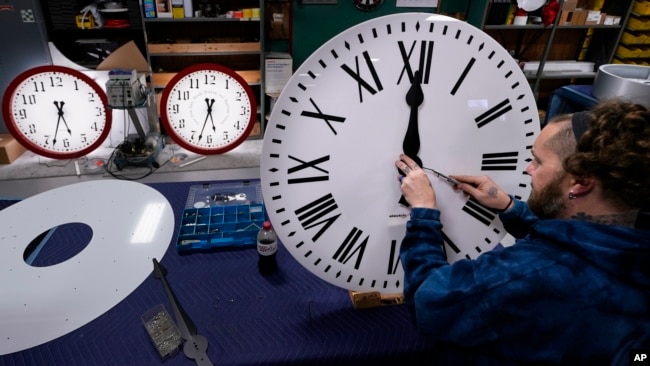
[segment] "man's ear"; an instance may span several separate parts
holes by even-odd
[[[595,188],[596,184],[596,180],[594,176],[586,176],[584,177],[573,177],[571,180],[570,192],[577,197],[583,196],[591,192]]]

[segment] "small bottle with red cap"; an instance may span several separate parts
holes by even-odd
[[[260,272],[265,275],[274,273],[278,269],[276,255],[278,246],[277,243],[277,236],[269,221],[265,221],[257,236],[258,267]]]

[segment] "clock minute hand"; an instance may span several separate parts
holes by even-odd
[[[418,155],[420,147],[420,143],[418,123],[418,110],[424,99],[424,95],[421,86],[421,75],[420,71],[416,71],[414,77],[413,82],[406,95],[406,101],[410,108],[410,114],[407,131],[403,143],[403,149],[404,153],[416,162],[420,166],[422,166],[422,162]]]
[[[410,113],[407,131],[404,138],[403,145],[403,152],[412,159],[418,166],[422,166],[422,162],[418,155],[420,144],[418,124],[418,113],[419,107],[424,100],[424,95],[421,86],[421,74],[419,70],[414,73],[414,75],[411,86],[407,92],[406,97],[406,102],[410,107]],[[405,206],[409,206],[408,202],[403,195],[400,198],[399,203]]]
[[[56,105],[58,112],[57,111],[59,118],[58,120],[62,120],[63,121],[67,131],[71,136],[71,130],[67,124],[67,122],[65,119],[64,114],[63,107],[65,103],[64,101],[58,102],[54,101],[55,106]]]
[[[63,105],[62,101],[60,106],[58,101],[55,101],[53,102],[57,109],[58,116],[53,139],[52,144],[55,145],[57,141],[57,139],[58,131],[63,112],[62,109]]]
[[[71,135],[71,130],[67,124],[67,121],[65,120],[63,108],[64,104],[65,104],[63,100],[62,102],[61,100],[60,105],[57,105],[58,110],[58,114],[61,120],[63,121],[68,133]]]
[[[205,98],[204,100],[205,100],[207,107],[207,112],[201,132],[198,138],[199,142],[202,139],[204,130],[208,120],[208,118],[212,119],[212,114],[211,116],[212,110],[212,106],[214,103],[214,99]]]

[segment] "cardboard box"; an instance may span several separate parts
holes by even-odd
[[[265,65],[265,93],[271,95],[276,94],[280,94],[283,89],[293,74],[292,65],[292,59],[291,55],[287,53],[272,52],[266,54]]]
[[[584,24],[587,25],[596,25],[600,24],[601,20],[601,13],[602,12],[598,11],[589,10],[587,14],[586,20]]]
[[[585,20],[587,16],[587,11],[583,10],[573,10],[571,11],[562,11],[560,17],[558,25],[562,26],[571,25],[585,25]]]
[[[599,24],[603,25],[603,23],[604,25],[607,18],[607,14],[605,13],[601,13],[600,20],[599,19]]]
[[[158,18],[172,18],[172,13],[171,4],[170,0],[156,0],[156,13]]]
[[[573,25],[585,25],[587,16],[588,14],[588,10],[576,10],[575,13],[573,21],[574,21]]]
[[[578,0],[565,0],[564,2],[561,10],[564,11],[569,11],[574,10],[577,8],[578,4]]]
[[[614,22],[615,17],[613,16],[605,16],[604,20],[602,24],[605,25],[615,25]]]
[[[23,154],[26,150],[12,135],[8,134],[0,134],[0,164],[10,164]]]

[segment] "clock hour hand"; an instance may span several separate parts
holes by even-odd
[[[67,131],[71,136],[71,131],[68,125],[67,126],[67,121],[65,120],[64,115],[63,107],[65,103],[62,101],[58,103],[55,100],[54,102],[57,108],[58,112],[59,119],[63,121]]]
[[[59,102],[55,101],[53,102],[57,109],[58,119],[57,117],[57,122],[53,139],[52,144],[55,145],[57,141],[57,138],[59,127],[61,120],[63,120],[69,133],[71,134],[71,132],[67,125],[67,123],[64,118],[63,116],[64,112],[63,111],[63,107],[65,103],[63,101]]]
[[[216,132],[216,126],[215,126],[212,114],[214,102],[215,102],[215,99],[210,99],[210,102],[208,106],[208,115],[212,125],[213,132]]]
[[[204,130],[207,123],[208,119],[212,120],[212,107],[214,103],[214,99],[205,98],[205,100],[207,108],[207,112],[201,132],[198,138],[199,142],[202,139]],[[217,131],[214,127],[214,122],[212,122],[213,126],[213,130]]]

